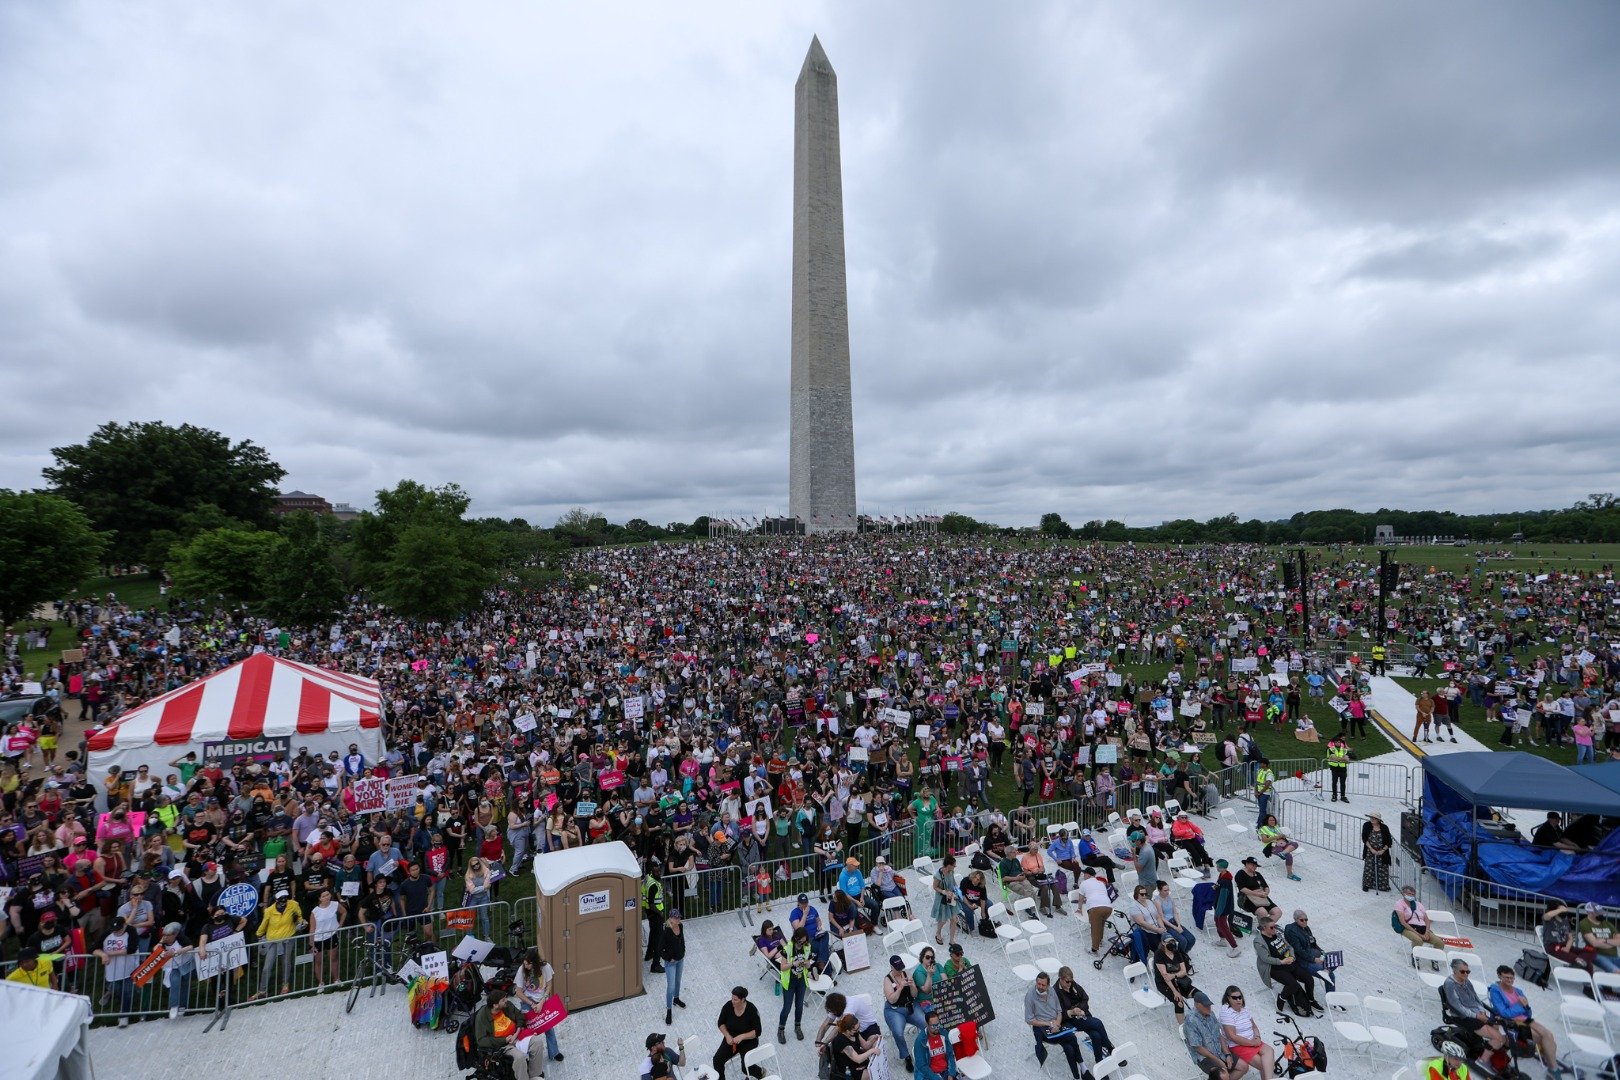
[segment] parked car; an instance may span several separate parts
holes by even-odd
[[[0,696],[0,728],[8,728],[25,719],[31,720],[34,726],[46,717],[50,717],[60,721],[62,713],[59,706],[50,696],[42,694],[11,694]]]

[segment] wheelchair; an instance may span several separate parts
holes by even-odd
[[[1430,1043],[1437,1052],[1443,1042],[1452,1041],[1463,1047],[1475,1069],[1489,1080],[1528,1080],[1528,1075],[1518,1068],[1517,1062],[1521,1059],[1535,1056],[1537,1052],[1534,1043],[1516,1027],[1503,1021],[1498,1021],[1497,1026],[1509,1036],[1505,1048],[1492,1049],[1484,1038],[1458,1023],[1459,1016],[1447,1006],[1442,986],[1439,990],[1443,1025],[1430,1032]]]

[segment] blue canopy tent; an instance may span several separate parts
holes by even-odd
[[[1615,792],[1620,794],[1620,760],[1612,760],[1595,764],[1576,766],[1574,771],[1582,776],[1592,780]]]
[[[1572,902],[1620,903],[1620,830],[1613,831],[1592,851],[1579,854],[1532,846],[1522,838],[1481,822],[1493,807],[1620,817],[1620,792],[1591,776],[1530,754],[1497,750],[1424,757],[1424,831],[1419,843],[1426,865],[1447,878],[1481,878],[1516,890],[1557,896]]]

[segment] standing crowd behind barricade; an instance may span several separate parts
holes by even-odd
[[[492,592],[480,610],[453,624],[410,623],[361,602],[321,629],[281,627],[240,612],[186,607],[137,612],[115,601],[60,605],[78,630],[84,661],[37,674],[47,698],[97,724],[115,723],[129,707],[260,652],[376,678],[387,702],[385,760],[370,760],[356,747],[313,755],[294,737],[287,755],[224,767],[182,753],[164,769],[91,775],[83,747],[58,749],[61,715],[15,723],[3,743],[0,875],[9,891],[0,949],[60,957],[48,977],[63,986],[104,986],[99,1008],[127,1009],[124,968],[162,943],[189,957],[239,931],[255,953],[247,994],[288,992],[293,961],[313,951],[318,984],[334,985],[349,969],[330,953],[340,936],[465,905],[488,937],[491,902],[525,896],[524,873],[533,854],[620,839],[643,861],[648,960],[655,962],[665,912],[679,906],[690,916],[807,891],[832,892],[840,865],[862,844],[881,854],[910,831],[916,855],[937,855],[975,836],[1022,845],[1041,839],[1030,806],[1069,798],[1094,815],[1173,801],[1199,811],[1219,797],[1209,773],[1246,764],[1251,782],[1266,771],[1254,733],[1302,723],[1302,697],[1361,700],[1356,664],[1343,680],[1304,651],[1297,610],[1263,548],[1026,547],[866,538],[587,550],[575,554],[570,582]],[[1391,610],[1400,633],[1429,634],[1434,661],[1453,674],[1496,662],[1544,634],[1567,639],[1568,674],[1609,716],[1619,659],[1574,616],[1550,617],[1538,584],[1498,626],[1480,598],[1443,574]],[[1360,571],[1328,566],[1313,579],[1312,634],[1341,644],[1364,632],[1374,594]],[[403,774],[418,776],[415,804],[394,812],[355,814],[354,782]],[[233,916],[220,895],[238,885],[256,893],[251,916]],[[180,1009],[211,1002],[209,989],[170,985]],[[22,684],[13,638],[8,683]],[[1166,665],[1150,684],[1132,667]],[[1161,845],[1197,840],[1165,830]]]

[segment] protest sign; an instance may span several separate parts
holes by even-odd
[[[644,704],[642,698],[638,696],[627,696],[623,702],[623,711],[625,719],[634,720],[643,718]]]
[[[870,967],[870,960],[867,940],[862,934],[856,933],[842,939],[845,971],[856,972],[864,970]]]
[[[530,1038],[544,1034],[557,1026],[569,1015],[559,995],[553,994],[538,1009],[526,1013],[524,1026],[519,1034],[519,1039]]]
[[[537,728],[537,722],[533,715],[525,712],[514,719],[513,724],[516,729],[525,733],[533,731]]]
[[[207,980],[227,971],[235,970],[247,964],[248,957],[244,934],[238,932],[206,944],[206,953],[199,951],[196,964],[196,972],[198,980]]]
[[[996,1018],[981,968],[975,966],[950,978],[935,982],[930,992],[932,1003],[942,1027],[953,1028],[967,1022],[975,1022],[982,1032],[984,1025]]]
[[[220,893],[218,902],[232,918],[246,917],[252,914],[259,907],[259,892],[251,883],[238,883],[227,887]]]
[[[367,814],[381,812],[393,812],[413,807],[417,796],[418,777],[413,774],[383,778],[368,778],[357,780],[350,788],[354,800],[353,814]]]
[[[443,951],[436,951],[422,955],[419,962],[426,976],[431,980],[448,982],[449,977],[449,966],[447,954]]]
[[[133,973],[132,978],[135,985],[139,987],[145,987],[169,960],[171,954],[164,946],[158,945],[148,957],[139,964]]]
[[[1118,762],[1118,747],[1111,743],[1096,746],[1095,760],[1097,764],[1113,764]]]

